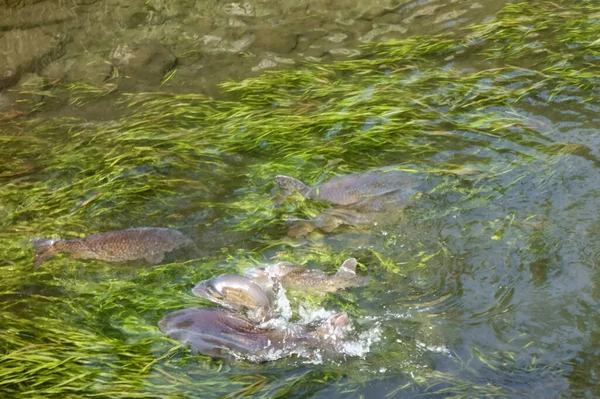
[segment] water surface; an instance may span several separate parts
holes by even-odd
[[[22,102],[8,102],[0,130],[0,274],[1,319],[0,391],[11,397],[290,397],[336,398],[423,397],[594,397],[598,395],[599,293],[598,255],[599,151],[597,67],[600,8],[592,2],[525,2],[414,2],[351,3],[199,3],[151,4],[119,20],[125,5],[82,1],[74,16],[49,26],[84,40],[65,45],[66,58],[81,54],[74,49],[96,36],[93,53],[108,59],[117,39],[134,42],[144,35],[160,40],[178,59],[177,65],[156,78],[151,69],[94,83],[100,91],[64,83],[47,86],[38,98],[14,85]],[[370,285],[318,298],[296,297],[291,306],[347,312],[354,323],[354,338],[366,344],[354,356],[324,357],[318,361],[290,358],[255,366],[195,356],[160,333],[156,324],[167,313],[181,308],[211,305],[192,295],[190,289],[201,280],[283,258],[332,273],[350,255],[359,261],[359,274],[371,276]],[[333,176],[392,165],[423,180],[425,196],[406,210],[376,224],[343,227],[326,234],[316,232],[303,238],[287,237],[286,216],[306,217],[315,214],[311,204],[292,200],[276,206],[276,174],[287,174],[314,185]],[[198,248],[176,252],[159,267],[116,266],[57,257],[35,271],[29,237],[75,238],[98,232],[142,226],[175,227],[193,238]],[[296,46],[282,56],[286,43],[260,44],[256,39],[259,24],[286,25],[298,36]],[[204,45],[191,50],[185,36],[174,28],[200,24],[200,18],[211,18],[210,29],[191,36]],[[221,32],[226,50],[207,51],[211,38]],[[214,84],[231,79],[222,90]],[[377,41],[380,46],[358,46]]]

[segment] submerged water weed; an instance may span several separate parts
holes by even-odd
[[[592,1],[523,2],[506,6],[493,21],[471,28],[467,37],[421,37],[368,45],[364,59],[306,65],[294,71],[276,71],[222,86],[239,101],[215,101],[199,95],[152,93],[130,94],[118,98],[132,113],[118,121],[90,123],[75,119],[8,121],[0,126],[0,260],[2,266],[0,330],[0,392],[15,398],[66,396],[137,397],[305,396],[323,389],[361,394],[365,382],[379,379],[380,368],[388,368],[399,388],[388,397],[402,397],[409,391],[472,397],[508,397],[515,394],[508,384],[478,384],[472,374],[438,374],[427,367],[431,351],[419,345],[418,338],[410,333],[415,325],[430,328],[432,324],[402,319],[399,306],[416,302],[409,294],[432,301],[459,290],[459,284],[445,280],[469,268],[453,258],[453,243],[437,240],[441,222],[468,214],[480,217],[454,233],[488,237],[506,253],[526,241],[537,243],[541,234],[535,211],[516,216],[511,206],[494,201],[526,180],[546,191],[554,172],[547,171],[566,155],[591,157],[556,146],[525,109],[572,102],[583,103],[598,99],[597,64],[600,7]],[[308,367],[292,358],[261,366],[231,365],[196,355],[160,334],[155,324],[166,312],[190,306],[209,306],[188,291],[199,280],[265,261],[285,259],[333,271],[346,256],[356,256],[376,282],[363,291],[337,294],[326,299],[329,306],[345,310],[357,319],[387,302],[377,295],[391,289],[413,290],[385,315],[398,316],[383,327],[389,337],[374,347],[366,359],[345,359],[344,373],[328,364]],[[305,242],[285,238],[284,214],[311,218],[323,208],[297,198],[276,206],[273,176],[285,173],[314,184],[337,175],[385,165],[397,165],[425,174],[430,185],[426,194],[436,201],[407,212],[408,223],[370,232],[367,246],[356,229],[349,228],[341,235],[311,237]],[[201,258],[150,269],[116,268],[58,258],[34,273],[31,269],[31,251],[26,241],[33,236],[76,237],[100,231],[146,225],[166,225],[184,230],[207,244]],[[497,374],[509,376],[523,372],[522,362],[503,371],[501,357],[484,357],[478,359]],[[75,85],[77,104],[105,92]],[[449,311],[444,300],[429,307],[436,316]],[[533,364],[525,372],[544,374],[545,366]],[[469,58],[477,68],[461,68],[461,60]],[[399,330],[404,341],[396,342]]]

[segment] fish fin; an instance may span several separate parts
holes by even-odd
[[[31,243],[36,251],[33,264],[35,269],[39,267],[46,261],[50,259],[55,256],[58,251],[54,246],[54,244],[61,240],[39,238],[35,238],[31,239]]]
[[[289,228],[287,233],[289,237],[294,237],[298,236],[305,235],[315,230],[316,226],[313,223],[309,222],[303,222],[295,224]]]
[[[320,218],[315,220],[320,222],[316,225],[323,231],[328,233],[333,231],[341,225],[345,223],[343,220],[334,216],[332,216],[326,213],[323,213]]]
[[[302,193],[308,191],[308,186],[301,181],[291,177],[283,175],[276,175],[275,179],[283,195],[289,195],[295,192],[299,192]]]
[[[204,254],[194,241],[190,238],[187,238],[187,239],[182,246],[190,248],[200,257],[204,255]]]
[[[145,256],[144,259],[151,264],[157,264],[161,263],[164,259],[164,253],[150,253]]]
[[[341,266],[336,273],[336,276],[347,275],[356,275],[356,270],[357,262],[355,258],[348,258],[343,262]]]

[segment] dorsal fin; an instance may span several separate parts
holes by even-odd
[[[276,175],[275,179],[280,189],[284,195],[288,195],[295,192],[299,192],[302,193],[309,189],[306,184],[299,180],[288,176],[282,175]]]
[[[341,266],[336,273],[336,276],[351,275],[356,275],[356,270],[357,262],[355,258],[348,258],[343,262]]]

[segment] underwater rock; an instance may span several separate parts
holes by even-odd
[[[73,259],[95,259],[115,263],[143,259],[152,264],[157,264],[163,261],[165,253],[172,251],[181,246],[191,244],[191,240],[181,232],[172,229],[164,228],[145,227],[94,234],[80,239],[65,240],[43,239],[33,239],[32,243],[37,251],[34,260],[34,266],[38,267],[58,253],[69,253]]]
[[[132,14],[123,20],[122,26],[127,29],[136,29],[140,27],[147,26],[159,25],[163,24],[166,20],[165,16],[157,12],[151,11],[143,12],[136,12]]]
[[[144,3],[149,9],[157,13],[163,14],[165,18],[172,18],[185,15],[190,13],[190,2],[186,1],[160,0],[146,0]]]
[[[127,75],[138,79],[155,80],[160,81],[165,74],[176,66],[177,59],[166,47],[159,43],[144,43],[142,44],[121,44],[116,47],[111,54],[110,58],[119,71]]]
[[[391,11],[389,8],[379,5],[375,5],[368,7],[362,12],[358,18],[359,19],[367,20],[368,21],[372,21],[382,16]]]
[[[46,83],[44,78],[32,73],[30,73],[22,76],[17,85],[7,91],[7,95],[12,101],[14,110],[18,112],[24,112],[39,103],[43,100],[42,92]]]
[[[203,281],[196,285],[192,290],[193,294],[221,305],[233,311],[240,312],[244,311],[249,319],[260,322],[270,318],[272,313],[271,303],[270,299],[263,289],[246,276],[230,274],[225,274]]]
[[[63,81],[70,82],[83,82],[98,85],[103,83],[111,76],[113,68],[111,63],[97,56],[90,54],[84,54],[70,59],[62,58],[51,63],[41,71],[41,75],[45,77],[51,82]]]
[[[10,7],[17,8],[24,7],[36,4],[41,2],[45,0],[0,0],[0,7]]]
[[[19,29],[24,29],[42,26],[61,22],[75,17],[76,13],[71,8],[59,5],[55,2],[46,1],[24,7],[14,8],[4,8],[0,7],[0,31],[4,30]]]
[[[214,30],[214,19],[208,16],[204,15],[193,14],[188,16],[185,21],[186,27],[186,33],[191,37],[195,37],[200,38],[205,35]]]
[[[260,50],[264,49],[281,54],[286,54],[291,52],[296,46],[300,35],[289,33],[288,31],[268,26],[265,26],[255,29],[255,39],[252,48]]]
[[[312,331],[300,326],[293,328],[276,327],[256,324],[240,315],[228,312],[224,310],[207,308],[190,308],[169,313],[158,323],[161,331],[165,333],[171,338],[191,345],[201,354],[214,357],[243,360],[255,363],[275,360],[292,355],[309,356],[313,350],[322,350],[332,353],[336,353],[340,351],[348,323],[347,316],[339,313],[330,318],[325,325]]]
[[[43,28],[35,28],[27,30],[13,30],[6,32],[0,36],[0,89],[6,88],[15,85],[23,74],[34,70],[45,63],[58,56],[62,46],[66,39],[64,35],[50,34]]]
[[[236,54],[246,50],[253,42],[255,37],[254,34],[250,33],[246,23],[238,26],[233,26],[219,27],[201,37],[201,41],[202,45],[201,49],[203,53],[212,54],[232,53]]]
[[[405,172],[389,168],[382,168],[367,172],[335,177],[326,182],[313,187],[309,187],[301,181],[291,177],[282,175],[275,176],[282,196],[286,197],[296,192],[308,199],[318,201],[324,201],[335,206],[326,210],[314,220],[300,222],[291,228],[288,235],[297,235],[305,233],[318,228],[328,232],[333,230],[342,224],[362,224],[371,222],[377,216],[406,207],[417,192],[414,186],[416,185],[415,174]]]
[[[378,23],[373,25],[373,29],[361,36],[358,40],[364,43],[371,42],[376,40],[381,41],[389,40],[403,37],[407,32],[407,28],[402,25],[394,24]]]
[[[267,292],[272,291],[274,282],[279,282],[285,288],[307,291],[314,291],[321,293],[333,292],[351,287],[357,287],[366,285],[369,281],[369,277],[364,277],[356,275],[356,270],[357,262],[355,258],[349,258],[343,262],[341,266],[335,274],[329,275],[321,270],[309,269],[299,265],[289,262],[280,262],[276,264],[263,267],[254,268],[247,271],[247,276],[260,286]]]

